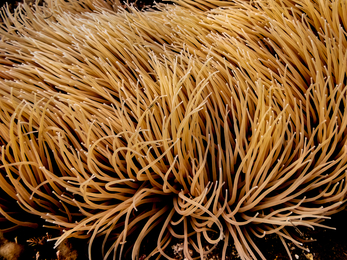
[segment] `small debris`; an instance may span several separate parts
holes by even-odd
[[[47,240],[52,238],[51,235],[48,234],[48,231],[45,236],[35,237],[28,239],[27,241],[29,244],[29,246],[41,246],[46,245],[44,244],[48,241]]]
[[[172,246],[172,248],[174,251],[174,253],[175,255],[181,253],[179,252],[183,251],[184,247],[183,248],[183,243],[179,243],[177,244]]]

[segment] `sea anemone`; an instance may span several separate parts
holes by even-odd
[[[173,238],[182,239],[184,256],[188,259],[201,259],[219,243],[224,243],[221,257],[225,260],[227,247],[232,241],[242,259],[265,258],[253,239],[276,233],[289,253],[287,240],[304,249],[302,239],[294,233],[297,227],[326,227],[320,222],[346,207],[347,131],[347,33],[347,0],[264,0],[254,1],[178,0],[172,5],[161,4],[152,9],[142,11],[105,0],[46,0],[45,6],[22,4],[13,13],[4,7],[0,32],[0,129],[1,193],[5,199],[0,201],[2,219],[18,225],[37,226],[37,221],[25,221],[19,213],[25,211],[52,224],[51,228],[62,230],[62,236],[55,238],[57,247],[66,237],[89,238],[89,255],[96,237],[103,238],[102,249],[104,259],[138,258],[141,244],[145,237],[160,226],[151,257],[172,259],[166,251]],[[14,200],[19,203],[16,211],[12,204]]]

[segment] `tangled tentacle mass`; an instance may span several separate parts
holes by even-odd
[[[36,226],[35,221],[25,221],[19,213],[25,211],[51,223],[50,227],[65,231],[56,240],[56,246],[67,237],[89,238],[89,254],[96,237],[103,237],[102,249],[104,258],[122,259],[130,247],[128,258],[137,259],[142,240],[160,226],[151,257],[171,259],[165,250],[174,238],[183,239],[185,258],[201,259],[219,243],[223,243],[223,258],[228,244],[233,243],[242,259],[264,258],[253,239],[277,233],[286,248],[287,240],[302,248],[301,239],[293,233],[293,227],[325,227],[322,221],[346,206],[347,132],[347,97],[346,92],[347,50],[347,0],[267,0],[251,1],[179,0],[173,5],[159,5],[154,9],[140,11],[130,6],[124,9],[119,4],[100,0],[48,0],[43,6],[23,4],[12,13],[4,7],[0,32],[0,177],[1,191],[0,212],[2,219],[20,226]],[[18,201],[18,208],[14,212],[13,201]],[[196,251],[192,256],[189,252],[188,245]],[[133,243],[129,245],[129,237],[133,237]],[[205,244],[212,245],[208,251]]]

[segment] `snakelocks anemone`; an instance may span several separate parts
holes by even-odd
[[[323,220],[345,208],[347,196],[347,75],[347,0],[260,0],[256,1],[178,0],[172,5],[163,5],[144,11],[107,0],[47,0],[43,6],[22,4],[13,12],[3,8],[0,32],[0,175],[1,195],[0,206],[1,220],[14,223],[9,229],[19,226],[36,226],[37,222],[23,218],[23,211],[50,223],[49,227],[61,230],[63,235],[55,238],[56,246],[68,237],[88,238],[90,256],[94,249],[93,242],[98,236],[102,240],[103,259],[138,259],[142,240],[159,226],[158,235],[148,259],[162,258],[171,259],[166,250],[174,238],[182,239],[186,259],[202,259],[218,244],[222,245],[222,258],[226,259],[226,247],[233,243],[242,259],[265,259],[254,238],[276,233],[289,253],[288,240],[303,250],[302,239],[294,230],[299,227],[324,227]],[[135,238],[130,245],[129,237]]]

